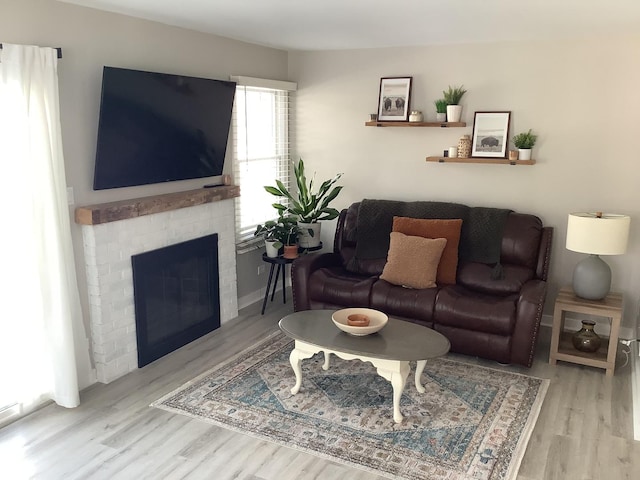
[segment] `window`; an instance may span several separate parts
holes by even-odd
[[[264,221],[276,218],[277,212],[271,205],[279,199],[264,191],[264,185],[274,185],[276,178],[289,187],[290,172],[289,135],[289,91],[295,89],[295,83],[265,80],[243,77],[231,77],[238,83],[234,105],[233,126],[234,181],[240,186],[240,196],[236,200],[236,241],[238,254],[258,248],[259,241],[253,236],[256,226]]]

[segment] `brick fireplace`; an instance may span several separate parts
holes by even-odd
[[[76,222],[82,225],[85,261],[89,300],[92,352],[98,381],[108,383],[138,368],[134,298],[131,256],[216,233],[218,237],[220,301],[220,322],[224,323],[238,315],[235,249],[235,222],[233,198],[239,195],[239,188],[235,186],[217,187],[76,208]]]

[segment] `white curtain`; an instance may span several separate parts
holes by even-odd
[[[5,43],[0,51],[0,210],[0,337],[0,407],[11,401],[28,406],[48,398],[65,407],[76,407],[79,403],[78,384],[74,346],[74,328],[81,339],[84,335],[81,314],[72,247],[59,114],[57,55],[56,49],[31,46],[10,45]]]

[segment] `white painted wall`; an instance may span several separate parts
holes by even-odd
[[[552,313],[554,295],[560,287],[571,282],[573,267],[583,256],[564,249],[567,213],[577,211],[602,211],[628,214],[633,218],[628,254],[606,258],[613,271],[613,290],[625,292],[625,327],[635,327],[640,291],[640,213],[638,127],[640,104],[640,36],[595,38],[561,42],[516,43],[291,53],[289,59],[289,77],[297,82],[295,150],[311,170],[317,170],[320,180],[342,171],[344,189],[335,206],[344,207],[363,198],[410,199],[451,201],[476,206],[504,207],[540,216],[545,224],[555,228],[550,285],[546,314]],[[445,148],[456,144],[461,135],[472,133],[474,111],[512,111],[511,134],[532,128],[540,137],[534,150],[535,166],[513,166],[425,163],[425,156],[440,155]],[[424,111],[427,120],[436,121],[433,103],[449,85],[463,84],[468,90],[462,101],[467,128],[442,130],[434,128],[376,128],[363,126],[370,113],[376,112],[380,77],[413,75],[412,108]],[[323,241],[331,243],[331,228],[323,228]]]
[[[93,192],[92,185],[102,72],[103,65],[222,79],[228,79],[231,74],[287,80],[287,52],[267,48],[160,24],[50,0],[0,0],[0,42],[62,47],[64,57],[59,63],[59,81],[63,137],[67,182],[74,190],[76,205],[85,205],[194,189],[212,181],[194,180]],[[72,223],[72,232],[86,331],[88,336],[89,324],[87,288],[85,278],[81,227]],[[95,382],[95,373],[89,360],[87,339],[77,335],[76,349],[79,362],[79,384],[83,387]],[[224,167],[230,174],[231,164],[228,158]],[[252,277],[257,276],[252,268]]]

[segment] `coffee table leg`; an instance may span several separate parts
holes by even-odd
[[[402,371],[399,373],[393,373],[391,380],[392,388],[393,386],[393,418],[396,423],[401,423],[403,419],[403,416],[400,411],[400,401],[402,393],[404,389],[409,371],[407,362],[406,367],[406,371]],[[403,370],[405,365],[401,365],[401,370]]]
[[[393,390],[393,418],[396,423],[402,422],[403,416],[400,411],[400,401],[410,370],[409,361],[401,361],[374,359],[367,357],[358,357],[371,362],[377,369],[377,373],[391,383]]]
[[[425,393],[426,390],[420,381],[421,377],[427,362],[426,360],[418,360],[417,362],[415,376],[415,384],[416,388],[419,393]]]
[[[296,341],[296,346],[292,351],[290,355],[290,363],[293,369],[296,378],[296,382],[294,386],[291,390],[291,394],[295,395],[299,392],[302,382],[302,376],[301,361],[304,359],[311,358],[314,354],[318,352],[319,350],[306,349]]]
[[[324,362],[322,367],[325,371],[329,369],[330,365],[330,352],[326,351],[324,351]]]

